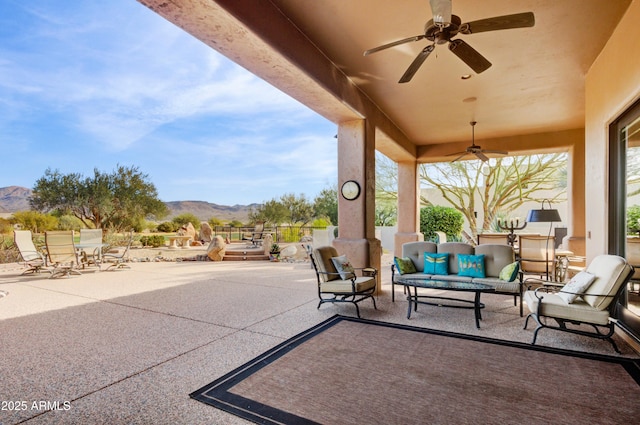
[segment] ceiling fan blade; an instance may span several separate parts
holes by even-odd
[[[370,49],[365,51],[363,55],[367,56],[373,53],[402,44],[410,42],[418,41],[426,37],[424,34],[415,36],[399,40],[386,44]]]
[[[478,52],[461,39],[451,40],[449,45],[449,49],[472,69],[478,74],[482,73],[489,68],[492,64]]]
[[[420,67],[429,55],[436,47],[433,45],[429,45],[424,48],[418,55],[410,65],[407,69],[404,74],[399,81],[399,83],[404,83],[409,82]]]
[[[533,12],[526,12],[517,14],[507,15],[484,19],[466,23],[461,26],[460,32],[464,34],[473,34],[483,32],[518,28],[531,27],[535,25],[535,18]]]
[[[507,151],[495,150],[486,150],[486,149],[482,151],[485,153],[501,155],[508,155],[508,153]]]
[[[478,158],[484,162],[488,161],[490,159],[481,151],[476,151],[474,152],[473,152]]]
[[[469,153],[467,152],[462,152],[464,153],[460,153],[456,154],[458,155],[455,159],[451,160],[451,162],[455,162],[461,159]],[[449,154],[451,155],[446,155],[448,156],[457,155],[455,154]]]

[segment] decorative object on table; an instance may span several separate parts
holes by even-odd
[[[524,229],[527,225],[526,221],[520,226],[519,218],[515,218],[515,224],[512,218],[508,223],[505,218],[504,222],[498,218],[497,223],[498,227],[502,230],[505,230],[509,232],[507,236],[507,243],[513,247],[517,238],[514,231],[519,231]]]
[[[543,199],[541,206],[541,209],[533,209],[529,211],[528,216],[526,222],[549,222],[549,230],[547,238],[546,247],[547,273],[547,280],[549,277],[548,263],[549,261],[548,246],[548,242],[551,235],[552,227],[554,222],[560,222],[561,220],[558,210],[552,208],[551,201],[547,199]],[[545,210],[545,202],[548,203],[549,208]]]

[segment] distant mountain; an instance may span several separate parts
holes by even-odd
[[[27,188],[16,186],[10,186],[8,187],[0,188],[0,212],[6,213],[10,213],[18,211],[28,210],[30,209],[29,200],[33,191]]]
[[[248,222],[249,209],[254,208],[259,204],[226,206],[202,201],[174,201],[165,203],[171,212],[169,218],[185,213],[191,213],[195,215],[204,222],[213,217],[225,221],[237,220],[243,222]]]
[[[165,202],[170,211],[169,219],[184,213],[191,213],[195,215],[204,222],[213,217],[226,221],[237,220],[243,222],[248,221],[248,215],[250,208],[258,206],[257,204],[228,206],[220,205],[202,201],[173,201],[171,202]],[[29,200],[33,191],[27,188],[16,186],[0,188],[0,213],[11,213],[30,209]]]

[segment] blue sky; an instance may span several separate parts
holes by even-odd
[[[155,185],[162,201],[199,200],[226,205],[259,203],[287,193],[304,194],[311,200],[324,188],[335,185],[337,176],[336,126],[232,62],[134,0],[28,0],[1,0],[0,12],[0,187],[16,185],[31,188],[48,167],[67,173],[92,174],[94,168],[109,173],[118,165],[138,166]]]

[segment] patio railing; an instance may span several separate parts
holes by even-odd
[[[302,226],[292,226],[284,225],[286,226],[265,227],[263,234],[269,233],[274,237],[274,242],[283,243],[289,243],[298,242],[304,237],[312,237],[314,229],[321,230],[325,229],[325,227]],[[232,242],[237,241],[241,241],[244,235],[250,237],[254,230],[254,227],[242,227],[220,226],[214,226],[214,235],[219,235],[225,238],[229,238]]]

